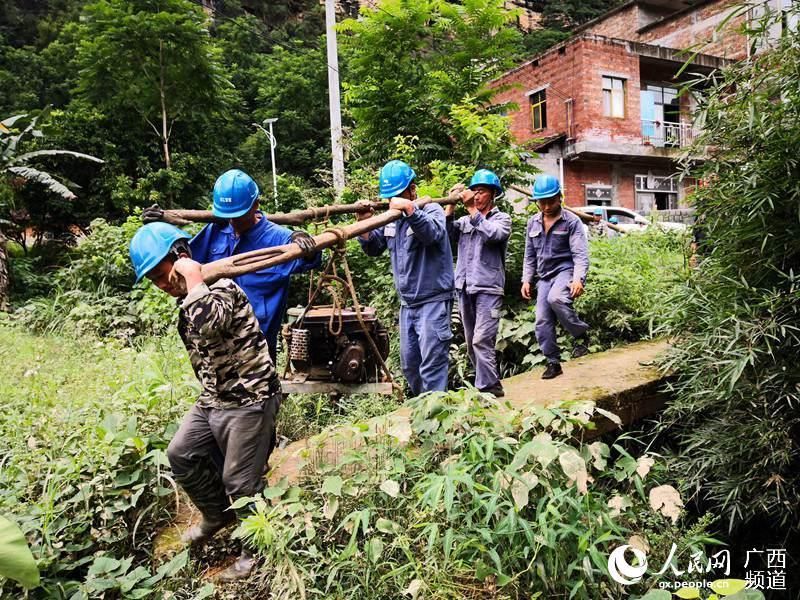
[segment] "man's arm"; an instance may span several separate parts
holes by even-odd
[[[584,282],[588,271],[589,262],[588,251],[588,244],[586,236],[581,225],[580,221],[577,220],[572,223],[569,239],[570,248],[572,255],[574,265],[573,276],[573,281],[577,281]]]
[[[537,255],[536,250],[530,238],[530,234],[533,223],[533,217],[528,222],[526,229],[525,240],[525,249],[523,263],[522,283],[532,283],[537,275]]]
[[[383,232],[383,228],[379,228],[364,234],[368,237],[360,236],[359,235],[358,240],[365,253],[369,256],[378,256],[384,252],[388,246]]]
[[[500,212],[491,220],[485,218],[481,213],[476,211],[474,215],[470,218],[472,224],[480,233],[484,234],[489,242],[496,243],[505,243],[510,237],[512,221],[510,216],[505,213]]]
[[[416,208],[407,218],[413,230],[416,237],[423,245],[427,246],[436,244],[442,241],[447,234],[446,221],[443,209],[439,204],[426,204],[422,209]]]
[[[229,326],[234,306],[234,299],[231,288],[216,288],[212,290],[203,282],[200,264],[192,259],[182,258],[175,263],[171,277],[179,277],[183,278],[188,292],[181,304],[187,318],[194,326],[202,337],[212,337]]]

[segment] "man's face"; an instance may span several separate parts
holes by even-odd
[[[599,223],[601,220],[601,215],[595,214],[593,215],[593,219],[595,223]]]
[[[259,203],[257,199],[247,213],[239,217],[233,218],[229,220],[231,225],[236,233],[240,235],[250,229],[256,222],[256,214],[259,208]]]
[[[545,217],[553,217],[558,215],[561,210],[561,198],[559,194],[551,197],[538,200],[538,207]]]
[[[147,273],[146,277],[152,281],[157,287],[171,296],[176,297],[182,296],[185,292],[171,281],[169,276],[172,270],[174,264],[172,260],[165,258],[155,267]]]
[[[480,212],[484,212],[489,210],[492,208],[494,201],[494,189],[488,186],[482,185],[477,185],[470,188],[475,192],[474,203],[475,208]]]

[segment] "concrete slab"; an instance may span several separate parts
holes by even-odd
[[[565,363],[563,375],[551,380],[541,380],[542,367],[504,380],[505,398],[513,408],[521,409],[531,405],[549,406],[577,400],[592,400],[600,407],[617,414],[625,424],[631,423],[658,410],[664,404],[664,396],[658,392],[666,377],[655,366],[655,359],[669,348],[669,343],[661,339],[627,345]],[[348,441],[358,439],[361,435],[352,427],[339,427],[314,438],[296,441],[283,449],[276,450],[271,458],[270,482],[274,483],[284,477],[295,482],[305,466],[321,462],[332,462],[353,444]],[[402,407],[393,413],[372,419],[367,424],[368,430],[390,433],[405,443],[411,436],[408,407]],[[609,419],[597,422],[598,429],[590,434],[596,436],[615,427]]]

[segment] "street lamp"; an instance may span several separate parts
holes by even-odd
[[[263,125],[267,125],[269,130],[265,129],[265,127],[254,122],[253,125],[265,134],[269,140],[270,144],[273,187],[273,195],[276,213],[279,209],[278,204],[278,199],[276,173],[275,149],[277,145],[276,139],[273,133],[273,123],[279,119],[277,118],[268,118],[263,121]]]

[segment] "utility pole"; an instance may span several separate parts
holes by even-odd
[[[338,57],[336,35],[335,0],[325,0],[328,77],[330,122],[332,154],[332,168],[334,189],[337,197],[341,196],[345,186],[340,103],[340,91],[338,67]]]

